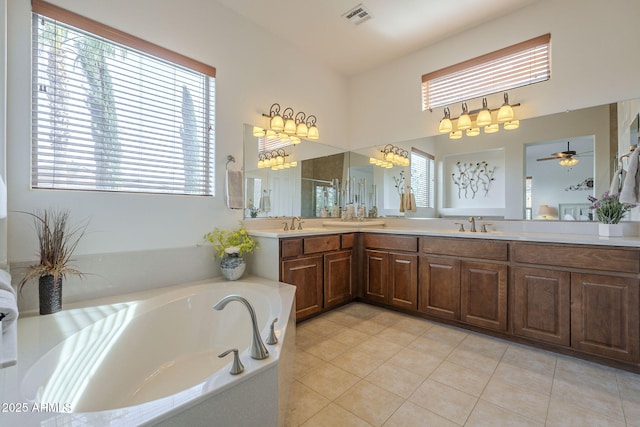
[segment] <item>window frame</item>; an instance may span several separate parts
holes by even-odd
[[[411,156],[410,177],[411,186],[414,194],[416,197],[416,207],[426,209],[435,209],[435,157],[432,155],[415,147],[411,147],[410,156]],[[427,174],[425,183],[426,201],[427,206],[419,206],[418,203],[419,198],[417,190],[414,185],[413,162],[414,164],[413,156],[415,155],[424,158],[427,162],[425,174]]]

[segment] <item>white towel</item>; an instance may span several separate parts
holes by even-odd
[[[618,194],[621,192],[622,178],[622,165],[619,165],[618,169],[615,171],[610,185],[609,192],[611,194]]]
[[[6,218],[7,216],[7,188],[2,178],[2,176],[0,176],[0,218]]]
[[[0,315],[2,322],[2,326],[3,332],[7,330],[12,323],[18,318],[18,312],[15,293],[4,290],[0,290]]]
[[[0,269],[0,290],[3,290],[11,292],[15,295],[15,291],[11,284],[11,276],[7,271]]]
[[[265,189],[264,193],[261,198],[260,203],[260,210],[266,213],[270,212],[271,210],[270,202],[270,198]]]
[[[640,174],[639,163],[640,149],[635,149],[629,158],[629,162],[627,171],[619,198],[621,203],[637,204],[640,200]]]
[[[243,176],[243,171],[227,170],[226,176],[227,180],[226,186],[227,192],[227,204],[230,209],[243,209],[244,205]]]

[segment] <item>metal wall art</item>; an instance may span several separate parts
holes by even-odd
[[[484,161],[475,163],[466,163],[456,162],[457,171],[451,174],[453,182],[458,188],[458,198],[475,198],[477,193],[482,190],[486,198],[491,187],[492,183],[495,179],[493,176],[496,170],[496,166],[491,167]]]

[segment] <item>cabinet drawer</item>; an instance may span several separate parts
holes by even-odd
[[[280,245],[281,253],[281,257],[286,258],[298,256],[302,254],[302,239],[285,239],[281,241]]]
[[[449,239],[445,238],[434,238],[426,237],[421,239],[421,252],[425,253],[443,255],[464,257],[503,261],[507,261],[508,257],[508,242],[480,240],[468,238],[453,238]]]
[[[640,252],[634,249],[595,248],[565,245],[515,243],[514,248],[514,258],[515,262],[575,268],[600,270],[633,273],[638,273],[640,269]]]
[[[327,235],[329,236],[308,237],[304,238],[303,251],[304,254],[310,254],[323,252],[336,250],[340,249],[340,235]]]
[[[394,236],[374,234],[364,234],[364,245],[368,248],[374,248],[405,251],[412,252],[417,252],[418,248],[418,237],[402,236]]]
[[[345,234],[341,235],[341,248],[346,249],[348,249],[353,248],[355,235],[352,233],[348,234]]]

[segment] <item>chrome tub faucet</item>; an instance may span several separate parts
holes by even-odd
[[[250,352],[253,359],[261,360],[269,357],[269,353],[261,338],[258,328],[255,312],[248,300],[238,295],[229,295],[217,302],[213,307],[215,310],[219,311],[223,310],[228,303],[232,301],[237,301],[242,303],[248,309],[252,324],[253,330],[253,338]]]

